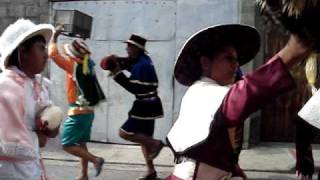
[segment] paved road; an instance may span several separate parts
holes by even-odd
[[[89,179],[104,180],[134,180],[138,177],[143,174],[144,166],[139,165],[117,164],[116,163],[110,164],[106,163],[103,170],[102,174],[97,178],[91,178]],[[45,160],[45,164],[50,178],[50,180],[73,180],[77,175],[79,171],[79,165],[77,162],[69,161]],[[258,172],[248,171],[247,174],[249,179],[260,180],[272,179],[275,180],[294,180],[296,179],[293,173],[283,172],[285,173],[265,172]],[[165,167],[157,167],[159,177],[160,180],[165,178],[171,171],[172,167]],[[93,169],[90,165],[90,174],[93,174]]]

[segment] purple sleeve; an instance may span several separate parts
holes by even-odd
[[[279,56],[275,56],[267,62],[267,63],[248,75],[243,76],[243,79],[239,81],[233,85],[228,93],[225,98],[222,105],[222,113],[224,116],[228,127],[238,126],[239,124],[243,123],[246,118],[252,113],[256,111],[263,106],[278,96],[296,87],[293,79],[286,67],[283,63]]]

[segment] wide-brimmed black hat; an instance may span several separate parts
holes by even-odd
[[[238,61],[240,66],[248,62],[253,59],[259,50],[260,46],[260,37],[256,29],[252,27],[246,25],[234,24],[229,24],[225,25],[221,25],[208,27],[199,31],[190,37],[186,42],[181,49],[176,62],[174,70],[174,75],[178,82],[184,85],[189,86],[194,82],[198,80],[201,76],[200,57],[204,55],[203,49],[208,49],[208,47],[212,49],[212,51],[227,45],[232,45],[236,49],[238,56]]]
[[[147,40],[144,38],[138,35],[134,34],[132,34],[129,39],[124,42],[127,43],[128,43],[133,45],[143,50],[144,51],[146,51],[145,47],[146,43]]]

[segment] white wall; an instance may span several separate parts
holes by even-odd
[[[178,54],[180,49],[188,38],[193,34],[206,27],[214,25],[230,23],[239,23],[239,19],[240,15],[239,10],[240,4],[239,0],[195,0],[197,1],[189,0],[177,0],[177,20],[176,47],[176,54]],[[173,116],[174,120],[178,117],[181,99],[187,87],[181,85],[176,81],[174,81],[174,103]]]
[[[125,40],[133,33],[137,33],[141,34],[149,40],[146,47],[155,65],[160,83],[159,94],[163,102],[165,117],[156,121],[156,126],[155,137],[164,139],[178,114],[181,98],[186,89],[173,80],[173,68],[176,55],[186,39],[191,35],[204,27],[217,24],[230,23],[239,23],[239,0],[106,0],[104,1],[91,1],[57,2],[52,4],[52,9],[74,9],[82,11],[94,17],[91,39],[87,41],[93,53],[93,58],[98,65],[103,56],[111,54],[125,55],[125,44],[121,42]],[[106,71],[102,71],[97,65],[97,74],[107,98],[107,102],[102,104],[97,108],[95,122],[92,130],[92,135],[93,139],[105,142],[126,143],[118,137],[118,129],[127,118],[127,113],[132,104],[134,97],[127,92],[111,79],[107,77]],[[52,89],[52,97],[57,104],[67,107],[65,91],[65,80],[64,73],[52,63],[50,67],[52,80],[55,85]],[[68,42],[71,38],[62,37],[59,42]]]

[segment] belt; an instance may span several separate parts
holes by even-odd
[[[157,92],[158,91],[153,91],[155,92],[152,92],[144,94],[137,94],[135,95],[137,99],[141,100],[145,100],[150,98],[154,98],[154,99],[158,97]]]
[[[94,109],[90,107],[70,107],[68,111],[68,116],[76,115],[81,114],[86,114],[93,113],[94,111]]]

